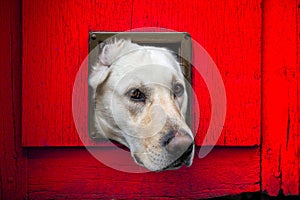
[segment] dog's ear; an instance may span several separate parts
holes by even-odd
[[[99,54],[98,59],[95,65],[92,67],[91,72],[89,78],[89,85],[96,91],[97,87],[99,86],[106,80],[110,73],[110,67],[117,59],[123,55],[124,55],[132,50],[137,49],[140,47],[138,44],[133,43],[129,40],[112,38],[100,44]]]
[[[102,65],[109,67],[118,57],[122,52],[123,51],[125,46],[129,46],[127,45],[132,43],[128,40],[118,39],[114,38],[105,42],[100,45],[100,49],[99,60]]]
[[[91,73],[90,73],[88,81],[89,81],[89,84],[92,88],[95,91],[99,85],[100,85],[106,80],[109,75],[110,70],[108,66],[102,65],[102,64],[98,62],[96,65],[92,66]]]
[[[110,67],[113,63],[122,53],[122,52],[126,50],[125,46],[131,46],[128,44],[132,44],[129,40],[125,40],[113,38],[100,44],[99,48],[99,52],[100,52],[96,63],[93,67],[92,65],[91,72],[89,78],[89,84],[94,90],[106,80],[109,75],[110,69]]]

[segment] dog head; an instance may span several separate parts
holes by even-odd
[[[188,166],[192,164],[194,149],[193,135],[184,118],[187,108],[188,99],[185,82],[180,66],[171,52],[163,48],[138,45],[127,40],[115,40],[103,45],[97,64],[93,67],[89,79],[89,83],[93,90],[93,97],[95,105],[95,128],[98,133],[110,139],[118,141],[128,147],[136,163],[152,171],[159,171],[167,169],[176,169],[180,167],[184,164]]]

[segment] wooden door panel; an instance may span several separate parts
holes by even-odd
[[[260,187],[259,166],[260,153],[258,148],[239,148],[217,147],[205,159],[197,159],[189,169],[185,167],[178,170],[166,171],[158,173],[152,172],[142,174],[138,173],[126,173],[107,167],[94,158],[83,148],[31,148],[29,151],[28,161],[30,167],[28,173],[29,178],[28,193],[30,199],[64,199],[68,198],[73,199],[86,199],[113,198],[120,199],[153,198],[180,198],[198,199],[238,194],[242,192],[259,191]]]

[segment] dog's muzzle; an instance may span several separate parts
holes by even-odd
[[[163,169],[172,169],[177,168],[185,164],[186,166],[190,166],[192,161],[191,160],[194,147],[194,144],[193,139],[189,134],[184,131],[180,130],[181,131],[171,131],[163,137],[162,144],[162,145],[174,159],[175,161]]]

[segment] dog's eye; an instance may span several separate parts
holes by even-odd
[[[132,89],[130,90],[129,90],[128,94],[131,100],[133,101],[140,102],[144,102],[146,98],[145,94],[143,93],[138,89]]]
[[[174,97],[178,97],[182,96],[182,95],[184,92],[184,86],[180,83],[176,82],[178,83],[176,83],[173,85],[173,89]]]

